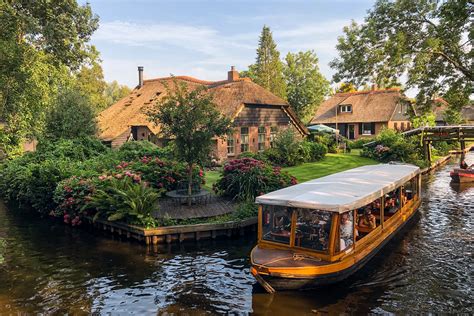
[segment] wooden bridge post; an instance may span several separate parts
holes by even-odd
[[[432,160],[431,153],[430,141],[424,140],[423,142],[423,146],[425,154],[425,156],[431,165]]]

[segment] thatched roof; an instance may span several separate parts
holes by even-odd
[[[352,113],[337,113],[337,121],[346,123],[373,122],[387,122],[391,120],[395,113],[397,108],[401,103],[404,98],[399,89],[386,89],[382,90],[377,90],[363,91],[344,93],[337,93],[322,103],[318,108],[310,124],[315,124],[336,123],[336,109],[341,105],[352,105]]]
[[[166,84],[173,91],[174,82],[183,82],[187,84],[188,89],[196,89],[197,87],[204,86],[208,88],[207,92],[213,95],[214,102],[222,113],[229,117],[234,118],[245,104],[254,104],[271,105],[279,107],[285,110],[293,121],[296,122],[297,128],[305,133],[306,129],[298,119],[290,108],[288,103],[260,86],[254,83],[249,78],[239,78],[232,80],[227,80],[214,82],[210,81],[205,81],[190,77],[184,76],[177,76],[145,80],[142,87],[137,87],[127,96],[100,113],[99,118],[100,138],[104,140],[112,140],[125,132],[132,126],[146,126],[155,134],[159,133],[160,127],[148,121],[147,117],[144,113],[148,107],[154,106],[158,100],[167,94]]]

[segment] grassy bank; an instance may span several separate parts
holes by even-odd
[[[297,178],[298,182],[302,182],[321,177],[331,174],[362,166],[366,165],[377,164],[377,161],[367,158],[359,156],[358,152],[354,153],[348,154],[328,154],[320,161],[309,163],[305,163],[298,166],[285,168],[283,169],[292,175]]]
[[[359,156],[359,151],[354,151],[350,154],[328,154],[320,161],[310,163],[306,163],[293,167],[284,168],[283,170],[287,171],[292,175],[297,178],[298,182],[302,182],[321,177],[331,174],[350,169],[365,165],[377,164],[377,161],[367,158]],[[205,174],[206,183],[205,187],[210,190],[213,184],[219,179],[220,171],[207,171]]]

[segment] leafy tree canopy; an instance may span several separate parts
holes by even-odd
[[[318,59],[316,55],[313,51],[305,51],[307,52],[288,53],[286,57],[286,63],[284,69],[284,76],[287,87],[287,95],[288,101],[297,114],[303,121],[307,121],[313,115],[315,110],[323,101],[325,96],[329,94],[330,90],[330,84],[320,72],[318,64]]]
[[[115,103],[126,96],[130,94],[131,90],[128,86],[118,84],[118,82],[114,80],[106,85],[104,93],[106,105],[109,106]]]
[[[267,89],[276,95],[285,99],[286,97],[286,87],[283,75],[283,64],[280,58],[280,54],[273,39],[272,34],[269,27],[264,26],[261,33],[257,50],[257,55],[255,64],[249,66],[249,70],[242,74],[251,78],[254,82]]]
[[[89,5],[79,6],[75,0],[57,1],[33,1],[11,0],[0,2],[0,120],[6,124],[3,133],[8,137],[3,137],[0,145],[4,148],[17,147],[22,140],[40,134],[44,131],[44,124],[47,110],[61,88],[71,84],[71,72],[79,69],[82,64],[93,57],[92,49],[88,42],[93,32],[98,26],[98,17],[93,15]]]
[[[474,72],[473,60],[474,54],[472,43],[474,36],[473,2],[466,0],[431,1],[427,0],[378,0],[372,9],[368,13],[363,24],[359,25],[354,22],[344,28],[344,35],[338,39],[337,49],[340,55],[330,65],[337,71],[333,78],[337,82],[344,80],[358,86],[375,83],[382,87],[392,87],[403,75],[407,75],[406,88],[418,88],[417,103],[421,114],[430,110],[432,96],[441,95],[451,90],[457,94],[468,96],[473,92]]]
[[[58,96],[54,102],[52,107],[47,114],[46,121],[46,137],[53,139],[71,139],[88,136],[95,136],[97,129],[96,115],[94,105],[92,105],[90,98],[77,89],[68,88],[60,92]]]

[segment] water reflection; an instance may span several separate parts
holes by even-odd
[[[0,238],[6,238],[5,264],[0,267],[0,312],[51,313],[149,313],[202,314],[251,313],[266,315],[278,314],[351,313],[387,312],[408,313],[427,311],[436,312],[474,313],[472,302],[472,267],[474,263],[473,238],[474,206],[474,185],[453,186],[450,182],[449,172],[452,166],[448,166],[426,177],[419,219],[400,238],[390,243],[360,272],[340,284],[312,292],[281,292],[271,295],[264,293],[248,272],[249,267],[248,256],[256,238],[248,235],[246,239],[145,247],[82,230],[72,229],[61,224],[29,217],[0,205]]]

